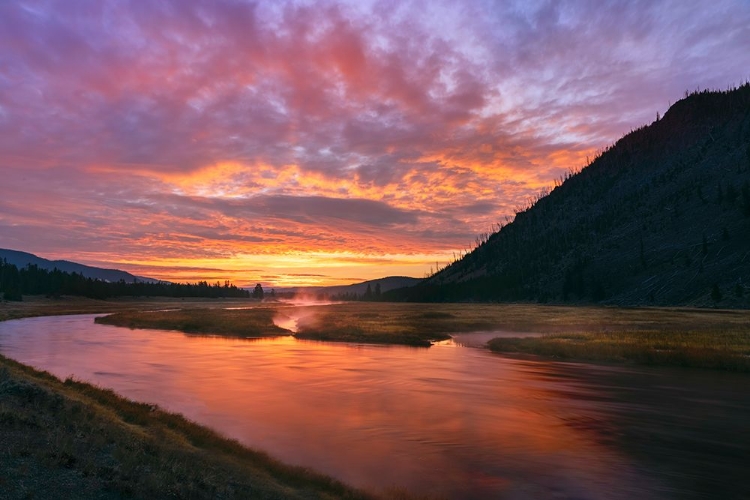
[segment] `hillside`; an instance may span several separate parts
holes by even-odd
[[[349,297],[365,295],[368,285],[373,292],[379,284],[381,292],[384,292],[404,287],[411,287],[422,281],[423,279],[403,276],[389,276],[387,277],[369,280],[358,283],[347,285],[320,287],[302,287],[283,289],[276,289],[285,292],[294,293],[297,295],[319,295],[330,298],[339,297]]]
[[[124,271],[113,269],[107,269],[90,266],[64,260],[50,260],[42,258],[30,253],[7,249],[0,249],[0,261],[4,259],[9,264],[14,265],[20,269],[25,267],[30,264],[49,271],[56,269],[63,272],[80,274],[87,278],[91,278],[114,283],[122,280],[128,283],[132,283],[136,281],[151,283],[158,283],[158,280],[144,277],[136,276]]]
[[[580,172],[567,179],[470,253],[417,286],[389,293],[390,299],[430,301],[502,300],[573,302],[592,302],[623,305],[718,305],[724,307],[749,307],[750,301],[750,84],[730,91],[693,93],[673,105],[662,118],[621,138]]]

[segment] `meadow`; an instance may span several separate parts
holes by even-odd
[[[557,359],[599,362],[623,362],[643,364],[750,371],[750,310],[734,310],[673,308],[634,308],[553,306],[521,304],[430,304],[351,302],[301,307],[275,303],[239,310],[195,308],[151,312],[125,311],[97,319],[101,323],[130,327],[178,330],[188,333],[251,337],[293,334],[300,339],[365,343],[395,344],[428,347],[434,342],[449,339],[451,335],[464,332],[502,332],[502,336],[489,342],[488,347],[495,352],[513,355],[530,354]],[[513,338],[512,332],[531,332],[540,334],[534,337]],[[279,327],[293,324],[293,331]]]

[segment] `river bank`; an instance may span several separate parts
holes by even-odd
[[[249,449],[179,415],[163,411],[155,406],[133,402],[114,393],[70,378],[63,380],[0,355],[0,441],[4,455],[0,463],[0,498],[258,498],[372,498],[366,492],[355,490],[331,478],[300,467],[288,466],[259,451]],[[39,298],[23,303],[4,303],[0,308],[1,320],[64,313],[100,312],[165,304],[165,301],[121,301],[115,304],[83,299],[51,300]]]

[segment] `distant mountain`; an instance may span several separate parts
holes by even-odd
[[[579,173],[569,176],[547,195],[516,216],[514,221],[490,236],[471,253],[416,286],[387,294],[390,299],[421,301],[459,301],[474,300],[584,302],[625,305],[717,305],[723,307],[750,307],[750,84],[728,92],[697,92],[675,103],[662,118],[623,137]]]
[[[0,260],[5,259],[8,264],[12,264],[20,269],[30,264],[35,265],[42,269],[51,270],[56,268],[61,271],[71,273],[75,272],[88,278],[97,279],[110,282],[119,282],[121,279],[128,283],[132,283],[136,280],[140,282],[153,283],[159,283],[159,281],[151,278],[136,276],[124,271],[113,269],[107,269],[89,266],[64,260],[50,260],[42,258],[30,253],[20,251],[5,249],[0,249]]]
[[[401,276],[391,276],[348,285],[321,287],[301,287],[290,289],[283,289],[282,291],[300,294],[315,295],[322,294],[326,296],[331,297],[338,295],[350,294],[363,295],[366,291],[369,284],[373,292],[377,284],[380,284],[381,293],[395,289],[413,286],[422,281],[421,279]]]

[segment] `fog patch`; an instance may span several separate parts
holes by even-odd
[[[290,331],[294,333],[298,332],[301,321],[308,322],[316,316],[316,311],[310,306],[325,306],[341,303],[336,301],[322,300],[318,300],[310,296],[299,295],[291,299],[282,299],[278,301],[280,306],[277,310],[276,314],[273,319],[274,324],[279,327]]]

